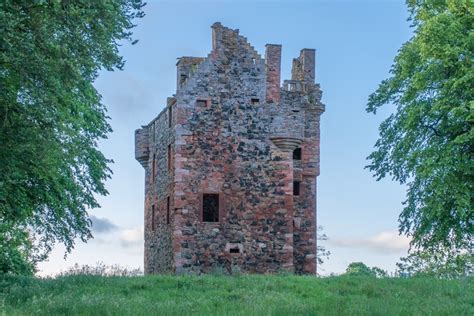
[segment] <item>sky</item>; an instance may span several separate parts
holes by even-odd
[[[282,79],[290,79],[292,58],[298,57],[301,48],[316,48],[316,82],[320,83],[326,110],[321,119],[321,174],[318,178],[317,207],[318,224],[323,226],[328,239],[323,244],[332,254],[317,270],[324,275],[343,273],[350,262],[361,262],[393,272],[398,259],[407,253],[409,238],[398,235],[398,216],[402,209],[406,188],[388,179],[377,182],[370,172],[364,167],[378,137],[378,125],[394,109],[388,105],[375,115],[366,113],[365,109],[368,97],[389,74],[389,70],[397,51],[413,34],[409,26],[407,9],[403,1],[378,0],[366,1],[302,1],[294,0],[188,1],[149,1],[144,9],[146,16],[137,21],[133,36],[140,41],[135,45],[124,43],[119,50],[127,62],[123,71],[101,72],[95,85],[109,111],[110,121],[114,131],[100,143],[100,149],[115,162],[111,166],[114,174],[106,184],[110,195],[98,198],[101,208],[90,210],[94,238],[85,243],[78,241],[74,250],[64,259],[64,247],[56,246],[48,261],[38,265],[40,275],[53,275],[70,267],[76,263],[94,265],[99,262],[110,265],[117,264],[132,268],[143,268],[143,238],[144,170],[134,158],[134,130],[151,121],[166,105],[166,98],[176,92],[176,58],[183,56],[207,56],[211,49],[211,25],[219,20],[224,26],[239,30],[263,57],[265,43],[282,44]]]

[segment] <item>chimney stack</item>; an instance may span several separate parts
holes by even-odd
[[[279,103],[280,99],[280,87],[281,65],[281,52],[282,48],[281,45],[271,44],[266,44],[265,56],[266,72],[266,101],[268,102]]]

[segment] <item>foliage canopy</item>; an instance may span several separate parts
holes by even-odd
[[[404,208],[399,218],[400,232],[412,236],[412,246],[421,249],[440,248],[470,251],[474,231],[473,202],[474,167],[472,158],[474,139],[473,121],[474,97],[474,70],[473,66],[474,48],[474,3],[468,0],[407,0],[415,35],[399,50],[391,70],[391,77],[383,81],[369,98],[367,111],[374,113],[383,105],[394,104],[395,110],[380,126],[380,137],[375,146],[375,151],[368,157],[370,161],[368,167],[378,179],[390,176],[408,187]]]
[[[379,278],[388,276],[388,273],[384,270],[380,268],[376,267],[369,267],[365,264],[362,262],[351,262],[346,269],[345,275],[358,276],[378,277]]]
[[[442,278],[458,278],[474,274],[474,256],[468,252],[460,252],[440,247],[437,249],[419,249],[410,253],[407,257],[401,258],[397,265],[399,275],[403,277],[412,276],[434,276]]]
[[[100,69],[122,69],[124,62],[118,51],[119,41],[132,41],[130,30],[134,27],[133,20],[143,16],[141,0],[81,1],[21,1],[5,0],[0,3],[1,38],[0,43],[0,234],[0,248],[15,247],[18,251],[0,253],[0,262],[12,262],[9,253],[34,261],[44,259],[55,242],[62,242],[69,252],[73,246],[75,237],[85,241],[91,237],[89,220],[87,210],[99,206],[94,196],[108,194],[103,182],[110,177],[109,160],[97,149],[97,141],[106,137],[111,128],[107,121],[106,108],[93,85]],[[31,244],[37,255],[33,257],[19,248]],[[16,243],[11,240],[25,242]]]

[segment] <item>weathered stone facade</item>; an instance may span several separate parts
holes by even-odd
[[[293,60],[292,79],[280,83],[281,45],[266,45],[265,59],[261,57],[240,33],[216,23],[212,27],[212,51],[206,58],[182,57],[177,64],[177,92],[168,101],[167,107],[149,124],[136,131],[136,158],[145,169],[145,273],[206,273],[217,267],[230,271],[235,267],[244,272],[257,273],[270,273],[282,270],[303,274],[316,274],[316,178],[319,174],[320,115],[324,112],[319,85],[315,83],[315,49],[303,49],[299,57]],[[216,212],[214,218],[209,217],[208,212]]]

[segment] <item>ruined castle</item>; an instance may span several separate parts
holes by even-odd
[[[145,169],[145,248],[144,255],[145,273],[206,273],[216,268],[253,273],[268,273],[286,271],[302,274],[316,274],[316,179],[319,174],[320,117],[325,108],[321,101],[321,89],[315,82],[315,49],[302,49],[299,56],[293,60],[291,79],[280,83],[281,45],[267,44],[263,59],[239,32],[215,23],[212,27],[212,50],[207,57],[180,57],[177,63],[177,93],[167,99],[167,107],[152,121],[135,132],[135,157]]]

